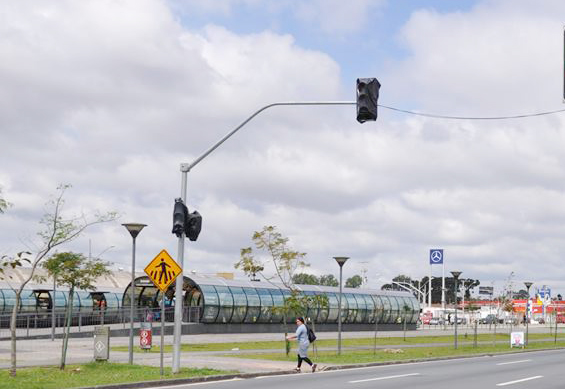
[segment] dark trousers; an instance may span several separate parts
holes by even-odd
[[[297,355],[298,359],[298,368],[300,368],[303,360],[304,361],[307,362],[311,367],[313,363],[308,357],[303,358],[299,356],[301,355]]]

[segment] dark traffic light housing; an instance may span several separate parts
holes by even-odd
[[[198,237],[201,230],[202,222],[202,217],[197,210],[192,213],[188,214],[188,218],[185,229],[185,233],[188,238],[192,241],[196,241]]]
[[[196,211],[190,214],[187,207],[181,198],[176,198],[173,213],[173,226],[172,233],[181,238],[183,232],[192,241],[196,241],[201,230],[202,220],[202,216]]]
[[[375,121],[377,118],[377,109],[378,105],[377,103],[379,95],[379,90],[381,85],[376,78],[358,78],[357,81],[356,101],[357,105],[357,121],[363,123],[366,121]]]

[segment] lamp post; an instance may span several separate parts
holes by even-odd
[[[531,282],[524,282],[524,284],[526,287],[528,296],[526,304],[526,310],[525,314],[526,318],[526,338],[525,342],[526,346],[528,345],[529,319],[528,310],[530,302],[530,287],[531,287],[533,283]]]
[[[135,290],[135,262],[136,242],[136,238],[141,231],[147,224],[133,223],[125,223],[121,225],[123,225],[128,231],[132,237],[133,242],[132,245],[132,259],[131,278],[131,282],[130,289],[131,287],[130,302],[130,322],[129,345],[129,364],[133,364],[133,343],[134,321]]]
[[[341,313],[342,303],[342,270],[343,266],[350,257],[333,257],[338,264],[340,268],[339,290],[339,294],[338,317],[338,355],[341,355],[341,333],[342,317]]]
[[[455,283],[454,287],[455,291],[454,290],[455,298],[455,313],[454,334],[454,348],[457,349],[457,343],[458,339],[456,338],[458,337],[457,330],[458,321],[457,314],[457,304],[458,284],[458,279],[460,275],[463,272],[459,271],[451,271],[452,276],[453,275]]]

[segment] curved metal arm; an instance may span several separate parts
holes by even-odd
[[[210,154],[245,125],[260,113],[269,108],[277,106],[298,106],[321,105],[354,105],[357,103],[353,101],[315,101],[311,102],[278,102],[267,105],[261,108],[254,113],[233,130],[227,134],[190,164],[181,164],[181,172],[188,172]]]

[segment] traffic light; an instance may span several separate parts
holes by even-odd
[[[375,121],[377,118],[377,109],[378,105],[377,103],[379,95],[379,90],[381,85],[376,78],[357,78],[357,121],[363,123],[366,121]]]
[[[188,214],[188,218],[185,227],[185,233],[188,238],[192,241],[196,241],[198,237],[201,230],[202,222],[202,217],[197,210],[192,213]]]
[[[178,237],[182,237],[181,236],[186,227],[186,223],[188,214],[188,209],[183,202],[181,198],[177,198],[175,201],[173,216],[173,226],[172,233]]]
[[[181,238],[183,232],[192,241],[196,241],[201,231],[202,221],[202,216],[196,211],[189,213],[187,206],[184,203],[181,198],[177,198],[175,201],[173,216],[173,226],[172,233]]]

